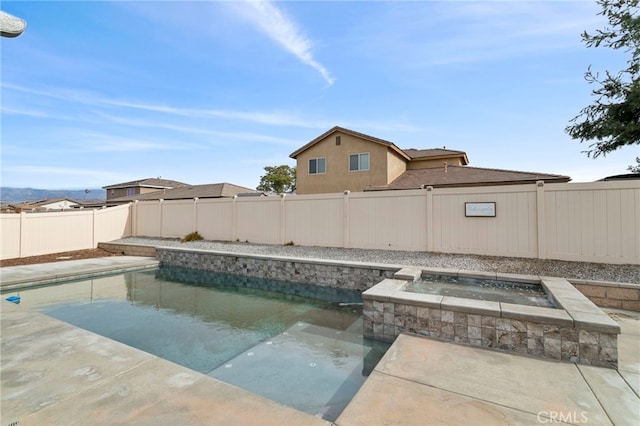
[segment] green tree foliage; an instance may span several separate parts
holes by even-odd
[[[260,183],[256,189],[260,191],[279,193],[283,193],[295,191],[296,185],[296,169],[287,165],[282,165],[273,167],[271,166],[264,167],[266,174],[260,177]]]
[[[640,63],[640,16],[638,6],[639,0],[597,0],[603,11],[598,13],[608,19],[608,26],[592,34],[582,32],[582,39],[587,47],[605,47],[622,50],[632,56],[627,62],[627,68],[617,73],[607,71],[603,78],[589,66],[584,78],[590,83],[599,86],[591,92],[595,99],[594,103],[582,109],[579,114],[569,122],[573,123],[565,129],[572,138],[581,140],[579,142],[593,141],[585,153],[589,156],[595,158],[613,151],[623,146],[640,143],[640,83],[639,79]]]
[[[640,174],[640,157],[636,157],[636,164],[635,166],[633,165],[628,166],[627,170],[631,172],[632,173],[636,173]]]

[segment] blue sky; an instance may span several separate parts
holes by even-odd
[[[399,148],[447,148],[466,151],[472,166],[564,174],[576,181],[591,181],[624,172],[640,153],[637,144],[594,160],[581,153],[589,147],[573,140],[563,131],[571,118],[592,101],[591,88],[583,77],[589,64],[597,71],[623,69],[627,56],[621,52],[585,47],[580,32],[605,26],[598,4],[590,1],[483,2],[477,1],[338,2],[94,1],[2,1],[2,10],[28,21],[21,37],[1,39],[1,186],[58,189],[95,188],[136,179],[159,176],[192,184],[229,182],[255,189],[265,166],[296,165],[288,155],[336,124],[394,142]]]

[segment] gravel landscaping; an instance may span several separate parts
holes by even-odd
[[[595,263],[485,256],[385,250],[353,249],[280,245],[272,245],[232,242],[196,241],[184,243],[177,239],[131,237],[112,242],[130,244],[201,249],[239,253],[325,259],[393,264],[407,266],[430,267],[482,271],[491,271],[531,275],[551,276],[576,279],[640,284],[640,265],[619,265]]]

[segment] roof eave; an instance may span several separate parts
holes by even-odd
[[[311,141],[289,155],[290,158],[295,159],[303,152],[310,148],[335,132],[340,132],[348,134],[352,136],[367,140],[371,142],[385,146],[389,148],[408,161],[412,160],[406,153],[391,142],[380,139],[358,132],[337,126],[334,127]]]

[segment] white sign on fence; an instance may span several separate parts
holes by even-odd
[[[465,202],[465,217],[496,217],[496,202]]]

